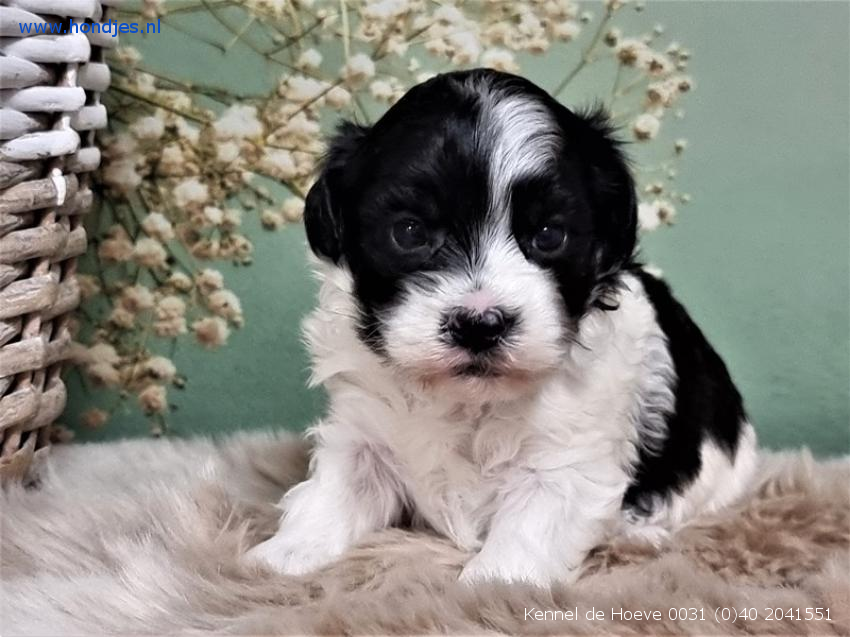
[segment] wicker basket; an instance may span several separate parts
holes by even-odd
[[[79,303],[79,288],[75,279],[76,257],[86,250],[86,237],[80,216],[91,207],[90,173],[100,164],[100,154],[94,144],[94,131],[106,125],[106,112],[98,96],[109,85],[109,70],[103,62],[103,48],[116,46],[118,40],[107,33],[22,36],[20,24],[60,24],[105,21],[103,5],[95,0],[5,0],[0,10],[0,97],[0,337],[0,479],[22,478],[49,447],[49,428],[64,408],[67,393],[59,374],[70,345],[69,314]]]

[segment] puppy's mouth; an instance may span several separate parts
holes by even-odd
[[[498,357],[488,356],[463,356],[451,361],[445,361],[444,365],[415,369],[408,368],[422,379],[430,382],[463,381],[476,381],[481,382],[506,380],[516,375],[513,369]]]
[[[504,375],[504,371],[493,365],[491,362],[483,360],[476,360],[461,366],[454,368],[453,375],[462,378],[480,378],[484,379],[500,377]]]

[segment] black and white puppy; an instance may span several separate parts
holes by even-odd
[[[696,514],[725,506],[741,493],[755,464],[755,436],[726,367],[664,283],[635,265],[636,197],[632,177],[603,113],[574,114],[524,78],[485,70],[444,74],[413,88],[371,128],[344,123],[333,140],[321,174],[306,199],[305,224],[321,281],[318,306],[304,324],[313,359],[313,382],[327,387],[330,403],[326,418],[310,431],[315,444],[309,478],[283,497],[280,531],[250,553],[284,572],[303,573],[329,562],[368,533],[406,519],[426,525],[475,554],[462,571],[462,580],[494,579],[542,584],[574,578],[588,551],[612,533],[629,533],[657,542]]]

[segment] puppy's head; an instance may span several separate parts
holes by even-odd
[[[500,397],[522,391],[559,364],[575,334],[577,321],[594,305],[605,307],[605,294],[633,254],[636,229],[636,204],[631,176],[602,114],[575,115],[525,79],[492,71],[478,70],[441,75],[412,89],[371,128],[344,123],[333,140],[321,174],[307,196],[305,218],[308,239],[315,254],[350,270],[359,318],[357,328],[360,338],[389,364],[429,384],[473,397]]]

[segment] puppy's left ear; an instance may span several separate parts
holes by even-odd
[[[623,153],[608,114],[603,108],[597,107],[577,115],[581,153],[587,170],[587,178],[598,231],[605,238],[599,257],[599,273],[607,273],[617,269],[631,259],[635,250],[637,234],[637,199],[634,182],[626,158]]]
[[[329,142],[329,147],[316,182],[310,189],[305,199],[304,222],[309,245],[316,255],[337,263],[342,256],[345,219],[345,209],[348,204],[347,185],[352,179],[348,172],[350,162],[369,130],[351,122],[343,122]]]

